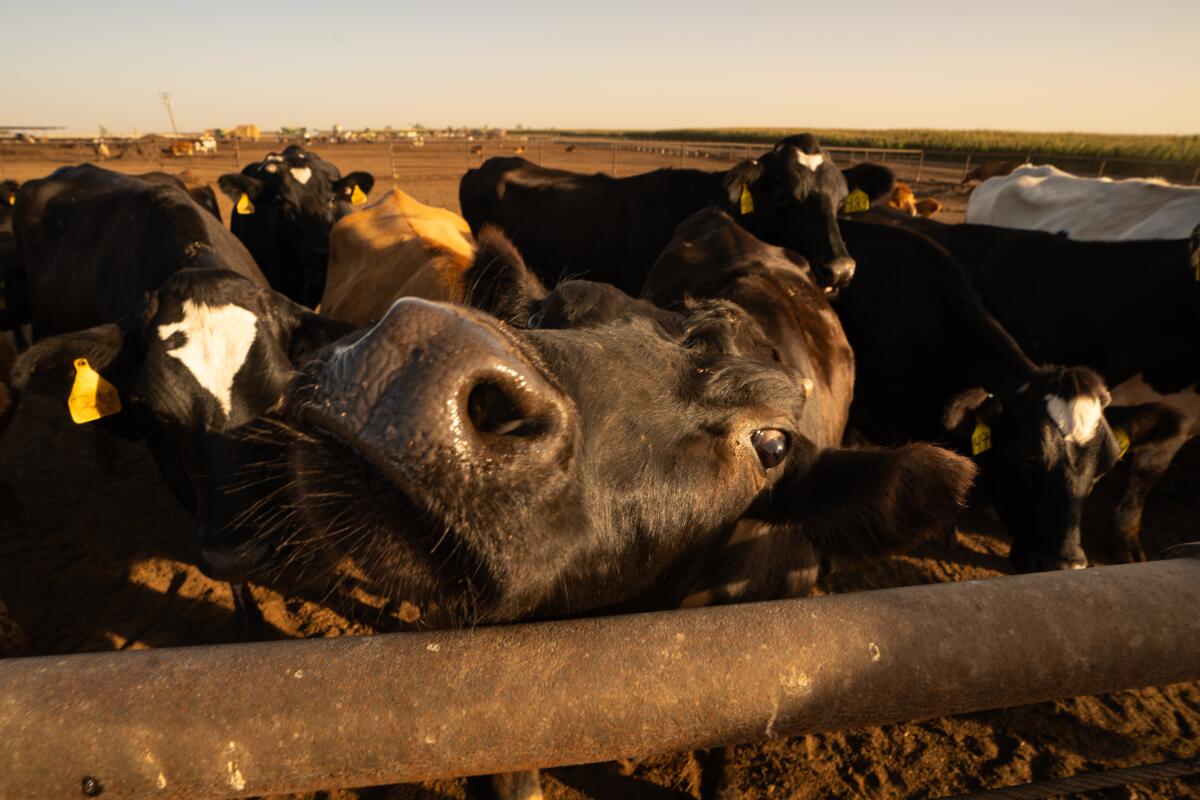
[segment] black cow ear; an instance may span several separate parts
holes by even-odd
[[[823,555],[860,560],[890,553],[923,540],[946,533],[955,523],[977,471],[971,460],[931,445],[917,443],[898,448],[831,449],[822,451],[811,468],[798,476],[796,491],[787,493],[791,498],[790,520],[800,524],[805,535]]]
[[[1000,400],[983,388],[977,387],[964,391],[950,399],[943,413],[943,426],[949,433],[956,434],[965,430],[968,436],[978,421],[993,426],[1002,415],[1003,408]]]
[[[896,178],[894,172],[888,167],[867,162],[864,162],[842,170],[849,192],[859,190],[865,193],[872,203],[891,194],[896,186]]]
[[[299,366],[320,349],[341,339],[358,329],[354,324],[324,316],[290,299],[278,292],[270,290],[270,301],[273,314],[283,330],[287,343],[287,355],[293,366]]]
[[[757,160],[745,160],[736,165],[725,174],[724,182],[730,204],[735,208],[739,208],[742,203],[743,190],[762,176],[764,171],[763,165]]]
[[[1123,458],[1131,450],[1135,451],[1147,448],[1177,448],[1187,439],[1188,427],[1184,415],[1177,410],[1163,403],[1154,402],[1130,406],[1108,406],[1103,413],[1113,433],[1118,450],[1117,458]]]
[[[514,246],[498,227],[488,225],[483,228],[478,237],[474,262],[464,275],[463,283],[466,288],[464,303],[516,325],[525,326],[536,302],[544,298],[547,293],[540,281],[526,265]]]
[[[336,181],[333,188],[335,197],[345,199],[355,204],[365,202],[375,183],[374,177],[370,173],[359,171],[350,173]]]
[[[67,400],[76,381],[76,361],[85,358],[88,366],[121,392],[125,381],[122,376],[129,366],[121,364],[126,341],[125,331],[118,324],[106,324],[84,330],[47,338],[35,344],[19,356],[13,367],[13,385],[20,392],[28,391]]]
[[[218,186],[224,194],[236,203],[244,193],[252,201],[258,199],[262,193],[263,185],[261,181],[252,177],[238,173],[230,173],[218,177]]]

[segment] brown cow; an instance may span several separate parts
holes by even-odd
[[[966,175],[960,183],[965,184],[975,181],[981,182],[989,178],[1007,175],[1026,162],[1019,160],[995,160],[984,162]]]
[[[938,200],[931,198],[916,199],[909,185],[898,182],[887,202],[889,207],[913,216],[930,217],[944,208],[943,204]]]
[[[379,320],[399,297],[412,296],[426,299],[460,302],[464,296],[463,275],[474,259],[475,247],[467,222],[451,211],[425,205],[398,189],[394,189],[379,202],[358,213],[343,217],[332,228],[328,278],[320,306],[322,314],[358,325],[369,325]]]
[[[526,150],[526,146],[516,146],[513,151],[515,155],[521,155],[525,154]]]

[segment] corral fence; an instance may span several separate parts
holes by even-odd
[[[902,588],[800,600],[452,631],[0,660],[0,796],[8,798],[85,796],[222,798],[406,782],[601,761],[822,731],[833,731],[1200,679],[1200,549],[1190,545],[1179,558],[1140,564]]]
[[[615,137],[517,136],[501,138],[450,138],[434,137],[339,144],[319,141],[310,142],[335,161],[341,147],[364,151],[375,165],[371,171],[378,177],[390,177],[394,180],[446,178],[448,166],[474,167],[494,156],[517,155],[546,166],[570,169],[577,166],[572,154],[590,154],[592,167],[599,161],[610,175],[624,176],[664,167],[722,169],[767,151],[769,143],[686,141]],[[825,153],[841,168],[868,160],[889,166],[900,180],[915,184],[960,184],[975,167],[996,162],[1051,164],[1082,177],[1159,177],[1179,185],[1200,185],[1200,163],[1142,159],[1045,154],[1033,152],[1002,152],[970,153],[913,149],[824,146]],[[109,157],[101,158],[92,139],[51,140],[32,145],[0,142],[0,177],[4,177],[6,157],[18,158],[22,148],[37,147],[46,161],[65,164],[93,161],[118,170],[123,159],[157,163],[159,169],[175,172],[187,168],[219,172],[240,170],[245,164],[259,159],[268,151],[303,139],[267,138],[257,142],[221,141],[216,154],[170,155],[170,140],[108,140]]]

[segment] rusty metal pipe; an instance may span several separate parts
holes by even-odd
[[[1181,560],[896,589],[804,600],[474,630],[0,660],[0,797],[92,796],[217,798],[369,785],[580,763],[816,731],[838,730],[1200,678],[1200,559]]]

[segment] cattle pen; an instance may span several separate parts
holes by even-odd
[[[221,798],[400,782],[588,762],[958,713],[1200,678],[1200,547],[1176,547],[1182,557],[1142,564],[875,591],[824,598],[456,631],[0,660],[0,797],[88,796]]]

